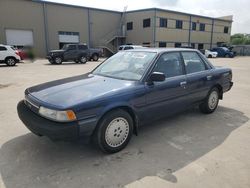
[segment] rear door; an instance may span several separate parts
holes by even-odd
[[[77,59],[77,54],[78,48],[77,50],[77,45],[69,45],[67,49],[64,53],[64,60],[73,60]]]
[[[158,59],[152,72],[160,72],[164,73],[166,77],[165,81],[161,82],[155,82],[151,85],[147,84],[146,87],[146,100],[148,112],[147,113],[147,118],[156,119],[176,112],[186,107],[186,94],[187,96],[186,87],[186,76],[184,70],[184,65],[182,61],[181,54],[178,52],[172,52],[170,53],[165,53]]]
[[[212,85],[213,76],[210,68],[196,51],[187,51],[186,52],[182,52],[182,56],[184,61],[186,73],[187,75],[187,82],[188,102],[191,104],[195,103],[204,99],[207,95]]]

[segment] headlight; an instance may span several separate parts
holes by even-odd
[[[55,121],[64,122],[72,121],[76,120],[76,118],[75,113],[71,110],[63,111],[59,111],[46,108],[41,106],[39,109],[39,113],[43,116],[47,118]]]

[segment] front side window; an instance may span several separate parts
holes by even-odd
[[[187,74],[198,72],[200,72],[206,70],[206,67],[204,63],[200,57],[196,52],[182,52],[182,54],[184,61],[186,69]]]
[[[178,29],[182,29],[183,27],[183,21],[181,20],[176,20],[176,28]]]
[[[77,49],[76,45],[69,45],[67,50],[76,50]]]
[[[96,68],[93,72],[93,74],[109,77],[120,79],[129,80],[133,80],[137,81],[141,79],[147,68],[156,56],[156,53],[152,52],[143,52],[125,51],[121,51],[114,55],[108,59],[102,64]]]
[[[2,46],[0,46],[0,51],[6,51],[8,49]]]
[[[171,53],[167,53],[162,55],[157,62],[153,71],[154,72],[160,72],[165,74],[166,78],[174,77],[176,76],[183,75],[183,67],[182,60],[181,56],[179,52],[175,52]]]
[[[160,18],[160,25],[159,23],[160,27],[164,27],[167,28],[167,19],[165,18]]]
[[[143,28],[150,27],[150,21],[151,23],[150,18],[147,19],[144,19],[143,22]]]

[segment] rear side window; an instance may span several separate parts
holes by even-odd
[[[85,45],[80,45],[78,46],[79,50],[86,50],[87,48],[87,46]]]
[[[7,48],[3,47],[4,46],[0,46],[0,51],[7,51]]]
[[[206,70],[206,67],[204,63],[200,57],[196,52],[182,52],[182,54],[184,61],[186,69],[187,74],[198,72],[200,72]]]
[[[182,60],[180,54],[181,53],[175,52],[171,53],[167,53],[162,55],[157,62],[154,69],[154,72],[161,72],[165,74],[166,78],[174,77],[175,76],[183,75],[183,67]]]

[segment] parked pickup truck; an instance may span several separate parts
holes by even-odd
[[[87,48],[89,47],[85,44],[67,44],[60,50],[53,50],[48,53],[47,58],[51,64],[62,64],[62,62],[73,61],[74,61],[77,63],[81,63],[85,64],[88,60],[98,61],[99,57],[102,55],[102,51],[103,50],[99,49]]]
[[[198,105],[201,112],[207,114],[213,113],[216,109],[220,99],[223,100],[223,94],[231,89],[233,84],[232,79],[232,71],[230,68],[214,67],[198,50],[177,48],[173,49],[164,48],[160,49],[146,48],[144,49],[120,51],[101,64],[91,72],[86,74],[49,82],[26,89],[25,94],[25,99],[19,102],[17,107],[19,117],[28,128],[37,135],[50,137],[52,139],[75,139],[82,137],[85,139],[90,138],[103,151],[109,153],[117,152],[123,149],[128,143],[133,133],[137,134],[139,126],[157,119],[166,117],[174,114],[194,105]]]

